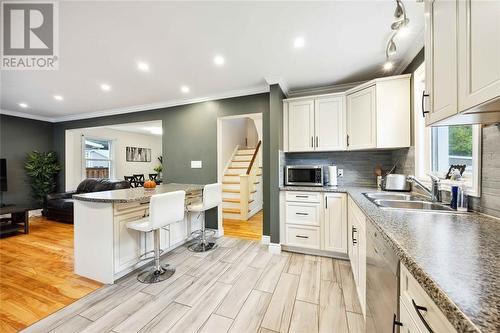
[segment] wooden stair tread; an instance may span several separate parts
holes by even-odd
[[[247,167],[232,166],[229,166],[228,169],[247,169]]]
[[[234,159],[230,161],[235,162],[251,162],[251,159],[247,160],[234,160]]]
[[[248,154],[250,153],[237,153],[236,156],[253,156],[253,154],[252,153]]]
[[[224,176],[238,176],[242,175],[242,173],[225,173]]]
[[[223,189],[222,192],[231,193],[240,193],[240,190],[238,189]],[[256,193],[256,190],[254,190],[250,192],[251,194]]]
[[[240,184],[240,182],[238,181],[223,181],[222,184]]]
[[[240,199],[234,198],[223,198],[222,202],[236,203],[240,203]],[[248,201],[248,203],[252,203],[254,200],[252,199]]]
[[[227,209],[223,209],[223,213],[239,214],[241,213],[241,210],[239,209],[233,209],[225,208]],[[248,212],[250,212],[250,209],[248,209]]]

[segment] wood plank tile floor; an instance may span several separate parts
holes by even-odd
[[[253,240],[261,240],[263,232],[263,212],[262,210],[253,216],[247,221],[236,220],[230,219],[223,219],[223,223],[224,233],[226,236],[246,239]]]
[[[199,332],[205,333],[282,332],[314,333],[319,332],[364,332],[364,324],[357,298],[351,299],[354,283],[348,262],[327,258],[284,252],[272,255],[260,242],[224,237],[217,240],[219,247],[208,253],[191,253],[184,247],[178,248],[162,257],[162,262],[176,266],[176,273],[169,279],[160,283],[149,285],[138,283],[135,274],[125,277],[113,285],[106,285],[76,302],[27,328],[24,332],[172,332],[180,333]],[[346,308],[346,296],[350,305],[350,312]]]
[[[0,238],[0,332],[16,332],[70,304],[102,286],[100,283],[84,278],[73,273],[73,225],[51,221],[41,217],[32,217],[30,221],[30,233]]]

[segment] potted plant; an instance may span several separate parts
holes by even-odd
[[[162,163],[162,156],[159,156],[158,159],[158,161],[161,163],[153,169],[158,175],[158,179],[162,179],[163,166]]]
[[[56,187],[56,177],[61,168],[57,160],[57,155],[53,152],[42,152],[34,151],[27,154],[25,165],[25,169],[28,176],[32,191],[32,196],[36,199],[37,203],[45,209],[45,203],[47,194],[53,193]]]

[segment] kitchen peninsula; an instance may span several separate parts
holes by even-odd
[[[136,188],[74,195],[74,249],[75,273],[82,276],[104,283],[111,284],[119,278],[140,267],[150,262],[150,260],[141,260],[144,253],[153,249],[152,233],[144,234],[127,228],[126,223],[148,216],[149,200],[152,195],[182,190],[186,191],[186,205],[196,202],[201,201],[203,185],[183,184],[170,183],[158,186],[154,189]],[[161,230],[160,239],[161,250],[165,253],[183,244],[189,239],[192,232],[199,229],[204,219],[204,215],[186,213],[184,219]]]

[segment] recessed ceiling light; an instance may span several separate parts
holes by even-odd
[[[149,70],[149,64],[145,62],[138,62],[137,67],[138,65],[138,69],[144,72],[150,71]]]
[[[107,84],[101,84],[100,86],[101,90],[105,91],[109,91],[111,90],[111,86]]]
[[[393,63],[390,61],[386,61],[383,67],[384,69],[384,70],[388,71],[392,69],[393,67]]]
[[[55,95],[53,96],[55,100],[60,101],[64,100],[63,99],[63,96],[59,95]]]
[[[293,44],[295,48],[303,48],[305,44],[305,41],[303,37],[297,37],[296,39],[295,37],[294,43],[295,44]]]
[[[219,55],[218,55],[214,57],[214,62],[217,66],[221,66],[224,65],[225,61],[225,58],[223,56]]]
[[[28,108],[28,104],[23,102],[18,104],[21,108]]]
[[[181,85],[181,92],[185,93],[189,93],[190,89],[188,86],[183,85],[182,87]]]

